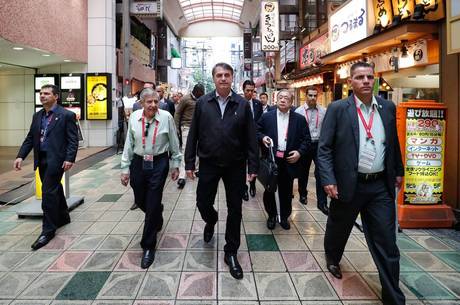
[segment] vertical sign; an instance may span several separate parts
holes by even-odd
[[[252,64],[251,66],[252,60],[252,30],[250,29],[244,29],[243,41],[243,45],[244,65],[244,71],[251,71],[252,69]]]
[[[414,1],[402,0],[392,0],[393,4],[393,12],[395,16],[400,14],[402,20],[410,17],[413,14],[414,10]]]
[[[405,154],[406,158],[405,171],[404,204],[442,204],[444,164],[446,120],[445,113],[445,109],[430,109],[408,108],[406,122],[406,145]]]
[[[393,17],[393,13],[391,4],[391,0],[373,0],[374,6],[374,12],[375,20],[376,24],[379,24],[384,28],[391,24],[392,22]]]
[[[89,120],[107,120],[111,119],[111,74],[107,73],[88,73],[86,79],[86,118]]]
[[[261,3],[260,31],[261,33],[261,51],[279,51],[279,6],[278,1],[266,0],[262,0]]]
[[[66,109],[75,113],[78,120],[84,119],[83,109],[84,107],[84,99],[83,74],[74,74],[62,75],[62,73],[60,78],[61,84],[61,105],[66,108]]]

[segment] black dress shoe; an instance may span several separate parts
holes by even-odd
[[[339,265],[337,264],[327,263],[327,268],[329,271],[335,278],[340,279],[342,278],[342,273]]]
[[[134,204],[130,207],[130,210],[134,210],[138,208],[137,204],[136,203],[132,203]]]
[[[32,250],[37,250],[49,243],[53,238],[54,237],[54,233],[50,234],[44,235],[40,235],[36,241],[31,245]]]
[[[230,275],[231,274],[233,278],[238,279],[242,279],[243,277],[243,271],[237,259],[237,255],[233,255],[225,254],[224,258],[224,262],[229,266]]]
[[[255,184],[250,183],[252,184],[250,184],[249,193],[251,197],[255,197],[256,193],[256,191]]]
[[[317,207],[323,214],[328,215],[329,213],[329,209],[326,205],[322,206],[324,205],[317,205]]]
[[[195,173],[195,177],[199,178],[199,171],[197,171],[199,170],[195,171],[194,175]]]
[[[248,201],[249,199],[249,197],[248,190],[246,189],[243,194],[243,197],[241,198],[245,201]]]
[[[177,185],[178,183],[178,189],[183,189],[186,183],[185,179],[178,179]]]
[[[307,203],[307,197],[305,196],[300,196],[299,201],[301,204],[306,205]]]
[[[280,225],[284,230],[290,230],[290,224],[288,220],[287,219],[285,220],[281,220]]]
[[[141,262],[141,268],[145,269],[149,268],[154,261],[155,257],[155,250],[144,250]]]
[[[206,243],[209,243],[211,240],[213,236],[214,232],[214,225],[213,225],[206,223],[203,234],[203,238]]]
[[[276,217],[269,217],[267,220],[267,228],[271,230],[273,230],[275,228],[276,224]]]

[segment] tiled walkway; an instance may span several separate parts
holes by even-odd
[[[203,244],[202,235],[204,224],[195,206],[195,183],[189,183],[179,193],[174,182],[168,181],[164,194],[165,224],[159,237],[158,250],[154,264],[146,271],[139,268],[141,252],[139,245],[143,216],[141,210],[129,211],[133,198],[132,191],[119,184],[119,156],[113,156],[72,177],[71,186],[73,193],[85,196],[85,203],[71,213],[72,223],[62,228],[51,244],[36,252],[30,252],[30,246],[40,232],[41,221],[37,219],[17,219],[15,212],[19,205],[0,209],[0,304],[32,305],[53,304],[85,305],[90,304],[184,305],[199,304],[277,305],[310,304],[326,305],[339,304],[379,304],[380,287],[375,267],[369,254],[362,234],[354,229],[341,264],[344,274],[343,280],[336,280],[326,271],[323,250],[323,240],[326,217],[315,208],[314,186],[310,184],[309,204],[305,207],[294,200],[291,231],[284,231],[277,226],[273,232],[266,228],[260,184],[256,198],[244,203],[241,246],[239,258],[245,272],[244,279],[240,281],[231,278],[223,261],[224,230],[226,213],[223,186],[220,187],[216,203],[219,208],[219,225],[211,244]],[[458,232],[447,230],[406,230],[398,236],[401,253],[401,284],[408,300],[406,304],[460,304],[460,240]]]

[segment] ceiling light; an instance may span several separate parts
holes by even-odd
[[[42,56],[47,57],[52,56],[49,54],[42,54]]]
[[[13,50],[18,50],[19,51],[25,49],[21,47],[13,47]]]
[[[65,62],[71,62],[71,60],[67,59],[62,60]]]

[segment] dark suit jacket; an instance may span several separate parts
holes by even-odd
[[[76,116],[74,112],[69,111],[58,105],[57,104],[52,120],[49,124],[46,134],[47,142],[48,146],[47,155],[48,171],[55,173],[62,169],[62,165],[64,161],[75,162],[78,146],[78,134],[76,122]],[[34,150],[34,171],[37,167],[39,162],[41,119],[43,114],[46,110],[42,109],[34,114],[30,128],[28,133],[18,153],[17,158],[25,159],[32,149]]]
[[[353,94],[347,99],[333,102],[328,108],[323,122],[318,147],[318,167],[322,185],[337,185],[340,201],[348,202],[353,199],[357,183],[359,144],[359,121]],[[404,176],[404,171],[401,156],[396,127],[396,115],[395,106],[392,102],[376,97],[379,106],[378,111],[381,117],[385,132],[385,164],[386,182],[388,190],[393,198],[395,197],[395,186],[396,176]]]
[[[252,99],[253,108],[254,114],[254,121],[257,122],[259,120],[263,113],[263,110],[262,105],[260,101],[256,99]]]
[[[285,156],[285,158],[290,151],[296,150],[303,156],[305,156],[311,143],[311,137],[304,117],[290,110],[289,116],[288,135]],[[273,152],[275,156],[278,145],[277,116],[277,110],[264,113],[258,122],[257,133],[257,137],[262,150],[262,154],[266,156],[268,154],[268,150],[263,143],[262,139],[266,136],[270,137],[274,143]],[[293,164],[287,163],[287,169],[292,179],[298,177],[302,168],[300,165],[300,158],[299,161]]]
[[[174,119],[175,111],[175,107],[174,102],[169,99],[166,99],[165,97],[164,101],[167,105],[167,107],[163,108],[160,107],[160,108],[169,112],[172,116]]]

